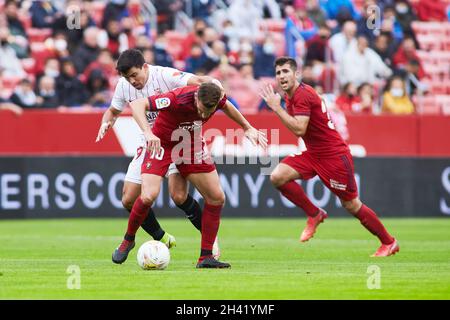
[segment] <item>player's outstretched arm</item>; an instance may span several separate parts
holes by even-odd
[[[95,143],[103,139],[109,129],[112,128],[118,116],[120,115],[121,111],[111,106],[110,106],[103,114],[101,123]]]
[[[276,93],[271,85],[266,85],[268,86],[262,88],[260,95],[268,105],[270,109],[274,111],[286,127],[297,136],[300,137],[305,135],[309,121],[309,116],[291,116],[282,108],[281,103],[281,96],[277,93]]]
[[[147,142],[147,147],[151,153],[157,152],[159,153],[161,145],[160,140],[157,136],[154,135],[151,129],[150,125],[147,120],[146,111],[149,107],[149,102],[148,98],[143,98],[132,101],[130,105],[133,117],[143,132]]]
[[[246,137],[255,145],[259,144],[265,149],[267,146],[267,139],[265,134],[251,126],[249,122],[245,118],[228,99],[226,103],[222,109],[226,115],[244,129]]]

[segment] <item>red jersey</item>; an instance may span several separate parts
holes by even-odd
[[[349,152],[349,148],[338,132],[336,131],[333,123],[327,111],[325,103],[314,90],[311,86],[301,83],[294,93],[293,97],[290,100],[287,95],[285,96],[287,112],[292,116],[310,116],[305,135],[302,137],[309,152],[313,155],[320,157],[331,157]]]
[[[178,88],[163,94],[155,95],[149,97],[149,111],[154,112],[159,112],[154,124],[152,131],[161,141],[161,146],[170,148],[182,141],[179,134],[178,139],[172,142],[172,135],[175,130],[179,129],[188,131],[190,133],[192,146],[194,143],[195,139],[202,139],[202,125],[209,120],[216,111],[223,108],[227,100],[226,94],[219,103],[215,111],[206,119],[201,118],[198,113],[195,101],[195,93],[198,89],[198,86],[185,86],[187,87]]]

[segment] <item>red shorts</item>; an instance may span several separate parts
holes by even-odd
[[[168,169],[171,163],[175,162],[177,168],[182,176],[186,177],[191,174],[198,173],[208,173],[216,170],[215,165],[212,160],[207,153],[205,157],[200,161],[195,161],[189,158],[188,161],[178,163],[172,159],[171,152],[171,148],[166,148],[158,155],[151,154],[147,149],[142,165],[141,170],[141,174],[152,174],[160,176],[165,177]]]
[[[281,163],[288,165],[298,172],[303,180],[307,180],[312,178],[317,175],[328,188],[336,195],[343,200],[348,201],[355,199],[358,195],[357,186],[354,176],[354,168],[352,156],[348,153],[329,158],[324,158],[316,157],[308,152],[306,151],[299,155],[289,156],[284,159]]]

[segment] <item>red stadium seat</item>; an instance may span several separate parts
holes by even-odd
[[[167,52],[171,55],[174,60],[180,60],[181,54],[182,53],[184,48],[183,44],[186,38],[186,35],[182,33],[175,31],[169,30],[165,32],[166,46],[166,48]]]
[[[48,28],[30,28],[26,30],[28,37],[30,43],[41,42],[45,41],[46,39],[50,37],[52,33],[52,29]]]
[[[286,24],[286,20],[284,19],[263,19],[260,23],[260,27],[261,31],[266,32],[284,32]]]
[[[435,95],[430,95],[426,96],[415,96],[413,97],[413,101],[416,107],[416,110],[418,114],[440,114],[441,112],[441,108],[437,100]]]

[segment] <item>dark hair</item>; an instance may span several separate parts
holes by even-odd
[[[209,82],[207,83],[202,83],[198,90],[197,96],[199,100],[200,101],[201,101],[205,108],[210,109],[216,107],[220,100],[222,96],[222,91],[220,87],[213,83]]]
[[[145,61],[144,57],[141,51],[134,49],[128,49],[130,50],[125,50],[119,57],[117,63],[116,70],[121,74],[126,74],[131,68],[135,67],[140,68],[144,65]]]
[[[274,67],[281,66],[287,63],[291,68],[294,71],[298,70],[297,69],[297,63],[294,58],[289,57],[285,56],[281,56],[283,57],[280,57],[275,60]]]

